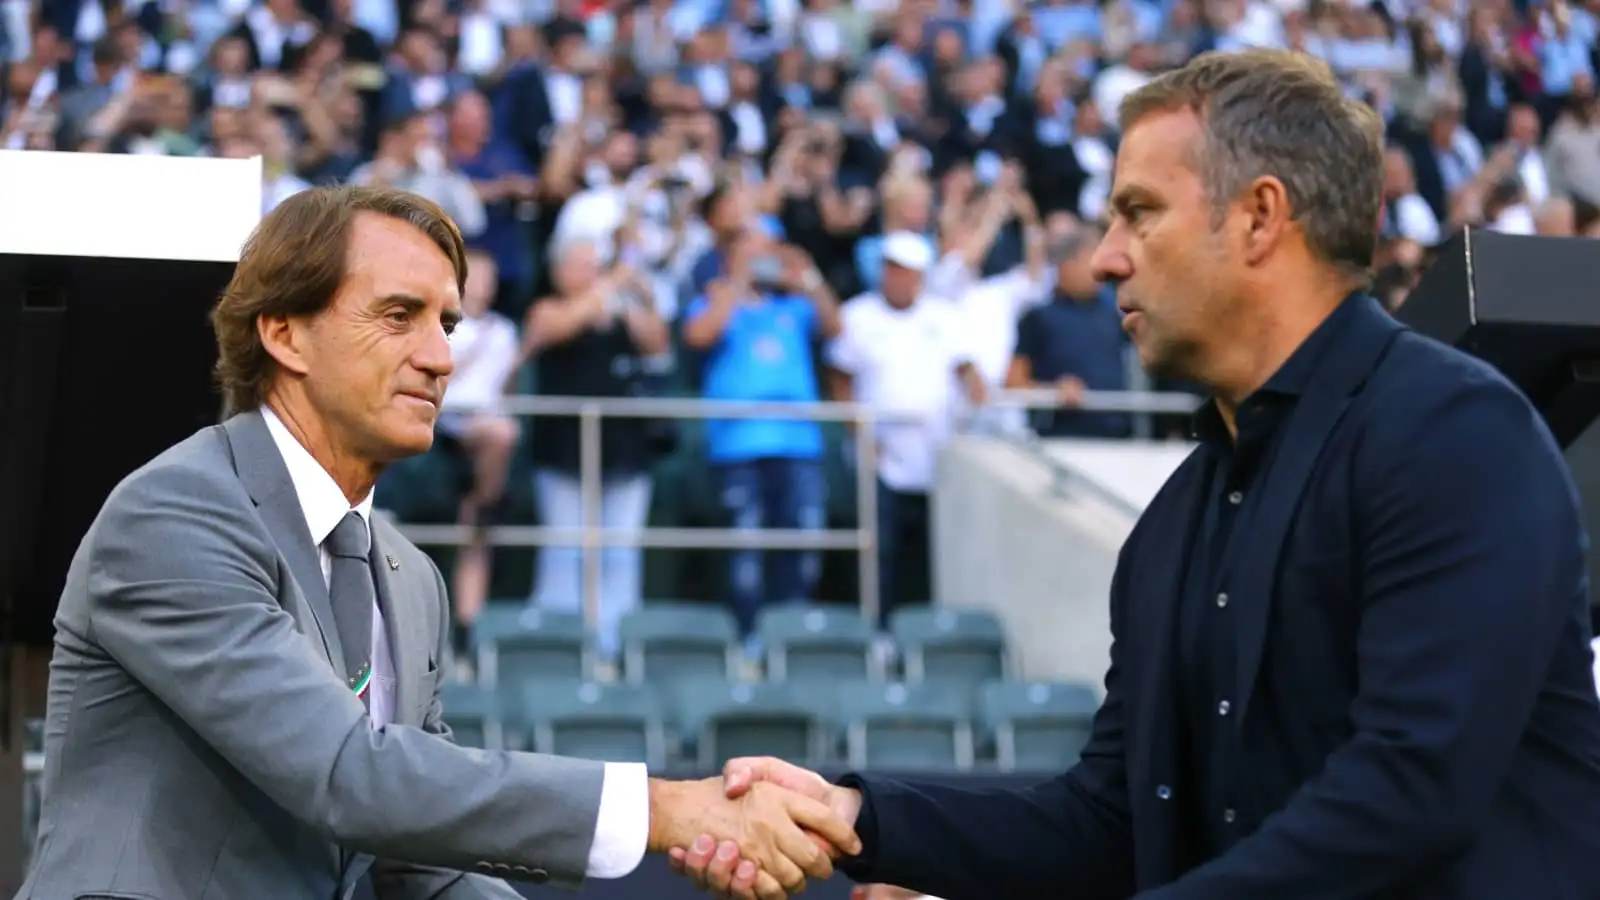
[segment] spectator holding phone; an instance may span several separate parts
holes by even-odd
[[[710,283],[705,294],[687,308],[683,336],[687,347],[705,354],[703,395],[710,399],[770,402],[814,402],[819,400],[812,342],[837,336],[840,327],[837,300],[811,258],[796,246],[775,244],[758,229],[749,229],[730,248],[726,274]],[[826,487],[822,468],[823,438],[817,422],[805,420],[747,419],[707,421],[705,433],[707,457],[716,475],[721,502],[736,529],[775,528],[821,530],[826,526]],[[739,550],[732,553],[728,598],[753,655],[760,651],[752,642],[756,616],[765,603],[812,601],[822,565],[819,550],[768,554],[760,550]]]

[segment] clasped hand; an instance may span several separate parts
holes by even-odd
[[[720,830],[716,827],[678,829],[693,837],[666,842],[671,867],[720,900],[779,900],[803,890],[807,880],[831,877],[835,858],[860,854],[861,844],[853,829],[860,805],[858,792],[832,785],[816,773],[773,758],[748,758],[729,761],[722,777],[706,780],[729,802],[744,804],[747,830]]]

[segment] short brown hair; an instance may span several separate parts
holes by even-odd
[[[350,230],[358,213],[368,212],[404,221],[426,234],[452,262],[459,289],[464,289],[466,262],[462,236],[450,217],[435,203],[410,192],[380,187],[328,187],[310,189],[290,196],[263,218],[245,244],[234,274],[211,316],[219,353],[215,372],[229,415],[260,408],[277,365],[260,340],[257,321],[263,316],[312,316],[328,307],[344,280]]]
[[[1313,57],[1280,49],[1203,53],[1179,69],[1162,74],[1127,96],[1118,112],[1123,132],[1151,114],[1188,109],[1201,119],[1204,140],[1194,164],[1218,213],[1257,176],[1274,175],[1285,185],[1295,222],[1299,223],[1311,251],[1357,281],[1368,281],[1378,237],[1383,165],[1382,124],[1371,108],[1346,96],[1328,66]]]

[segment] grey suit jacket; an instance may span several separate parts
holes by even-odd
[[[41,823],[32,865],[18,898],[57,900],[104,897],[167,900],[339,900],[369,868],[380,898],[511,899],[518,895],[494,874],[577,887],[584,875],[597,820],[604,771],[601,763],[526,753],[490,752],[456,746],[442,722],[438,696],[448,614],[443,580],[429,559],[385,522],[374,521],[375,557],[393,562],[375,567],[395,664],[395,723],[377,732],[331,661],[342,659],[320,563],[287,471],[259,413],[247,413],[196,433],[128,477],[113,491],[75,554],[61,600],[48,691]]]

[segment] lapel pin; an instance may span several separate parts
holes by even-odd
[[[391,555],[386,555],[387,562],[390,569],[396,571],[399,569],[400,565],[395,556]]]

